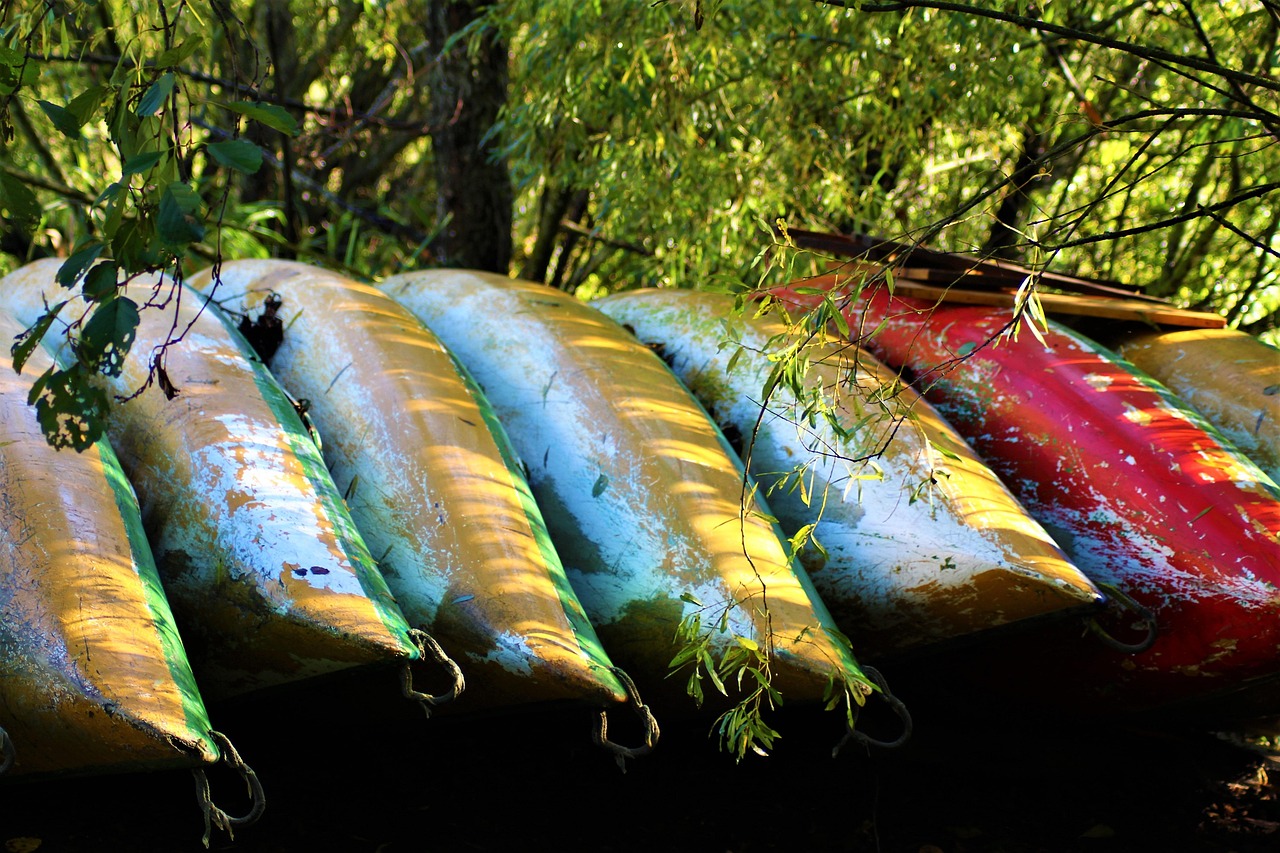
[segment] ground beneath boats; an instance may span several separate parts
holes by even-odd
[[[790,709],[776,719],[784,737],[774,755],[736,764],[707,739],[707,719],[666,720],[660,749],[620,773],[612,758],[588,742],[592,716],[581,708],[475,717],[438,715],[428,722],[415,707],[373,699],[368,685],[337,684],[213,711],[265,782],[269,809],[257,825],[213,838],[212,849],[252,853],[545,850],[650,851],[905,851],[909,853],[1029,853],[1035,851],[1102,853],[1153,850],[1258,853],[1280,849],[1280,765],[1245,741],[1148,722],[1140,728],[1061,720],[1028,724],[987,710],[978,715],[945,700],[915,701],[916,733],[909,746],[889,753],[849,747],[834,760],[829,753],[840,733],[833,720],[816,709]],[[201,822],[188,773],[164,773],[0,786],[0,844],[5,853],[200,851]],[[219,772],[212,775],[216,798],[232,809],[242,791],[236,778]],[[622,741],[633,729],[615,712],[611,733]],[[868,720],[869,726],[889,728],[889,720]]]

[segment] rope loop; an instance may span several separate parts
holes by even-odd
[[[452,701],[465,691],[465,679],[461,669],[444,651],[433,637],[426,632],[418,629],[410,629],[409,636],[424,657],[432,659],[445,669],[452,681],[452,687],[444,693],[436,695],[427,694],[414,690],[412,673],[409,663],[402,668],[402,691],[405,697],[420,702],[428,718],[436,706]]]
[[[203,815],[204,823],[203,846],[208,849],[213,826],[224,831],[234,841],[234,827],[252,824],[260,818],[265,809],[265,796],[261,783],[253,769],[246,764],[228,738],[220,732],[210,730],[208,735],[221,752],[221,761],[240,774],[246,785],[251,801],[249,813],[239,817],[230,815],[212,802],[211,789],[204,769],[196,769],[192,771],[197,786],[197,799]]]
[[[1157,639],[1158,630],[1156,618],[1153,612],[1112,584],[1097,584],[1104,593],[1124,610],[1130,611],[1140,617],[1147,630],[1146,636],[1136,644],[1125,643],[1117,639],[1101,626],[1096,617],[1090,616],[1085,619],[1085,625],[1090,631],[1107,645],[1116,650],[1128,654],[1137,654],[1150,649]]]
[[[905,705],[890,690],[886,680],[879,670],[873,667],[864,665],[861,670],[879,687],[879,696],[886,702],[903,723],[903,732],[894,741],[884,741],[873,738],[855,728],[861,708],[854,708],[852,723],[839,743],[833,749],[832,754],[834,758],[846,744],[852,740],[868,747],[876,747],[886,749],[896,749],[907,743],[913,733],[913,722],[910,714]]]
[[[635,714],[639,717],[645,730],[643,747],[626,747],[609,740],[607,710],[600,710],[598,717],[598,723],[593,735],[593,741],[613,754],[621,772],[626,773],[626,759],[641,757],[652,752],[660,737],[660,730],[657,722],[649,707],[641,701],[638,689],[627,673],[618,667],[610,667],[609,671],[615,676],[624,687],[627,697],[627,703]]]
[[[12,740],[3,727],[0,727],[0,774],[4,774],[12,767],[16,760],[16,750]]]

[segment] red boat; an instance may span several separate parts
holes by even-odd
[[[1055,699],[1104,711],[1153,707],[1223,695],[1245,686],[1267,691],[1280,675],[1280,493],[1260,469],[1205,428],[1201,419],[1150,378],[1135,371],[1102,347],[1050,321],[1041,341],[1025,327],[1016,339],[1009,335],[1014,317],[1012,310],[940,304],[892,296],[878,286],[841,306],[852,330],[875,330],[863,343],[880,358],[904,371],[985,459],[1094,582],[1130,598],[1155,616],[1156,638],[1145,651],[1124,652],[1080,635],[1038,648],[1007,650],[1009,657],[1034,660],[1014,688],[1043,695],[1036,672],[1050,675]],[[788,301],[814,304],[813,287],[841,287],[834,275],[798,283],[806,292],[778,291]]]

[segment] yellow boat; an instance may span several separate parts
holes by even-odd
[[[100,440],[80,453],[56,450],[47,443],[29,397],[36,379],[54,363],[44,350],[36,346],[19,375],[9,363],[0,366],[0,614],[0,707],[4,711],[0,733],[0,772],[5,780],[188,767],[196,774],[207,842],[211,824],[227,829],[256,820],[265,804],[257,779],[223,735],[213,730],[143,532],[137,500],[108,442]],[[255,802],[247,816],[231,817],[211,803],[204,768],[220,760],[232,765],[248,782]],[[24,328],[6,312],[0,311],[0,339],[13,340]]]
[[[108,434],[140,498],[143,521],[192,663],[206,698],[221,698],[357,666],[408,662],[421,656],[406,623],[344,507],[320,456],[284,393],[216,310],[203,306],[200,294],[164,281],[133,282],[119,298],[168,298],[167,307],[143,309],[133,346],[118,377],[107,380],[111,393],[126,397],[147,386],[135,399],[113,406]],[[68,296],[54,279],[61,262],[54,259],[29,264],[0,280],[0,298],[23,323],[31,324],[42,314],[45,303]],[[182,334],[165,349],[165,367],[177,393],[171,400],[157,384],[147,385],[151,357],[178,330]],[[81,315],[86,307],[78,295],[61,313],[63,319]]]
[[[1030,620],[1090,610],[1103,601],[1100,593],[940,416],[876,359],[845,344],[818,340],[802,351],[803,339],[776,317],[753,316],[751,307],[738,316],[731,295],[669,289],[647,289],[616,294],[592,304],[633,331],[644,344],[654,346],[721,425],[742,437],[745,457],[788,536],[814,536],[800,552],[801,560],[842,629],[857,640],[862,655],[878,658]],[[767,402],[760,397],[782,353],[793,348],[810,363],[804,384],[821,395],[802,402],[785,382],[776,384]]]
[[[1206,418],[1216,428],[1243,453],[1255,461],[1276,483],[1280,483],[1280,352],[1251,335],[1233,329],[1198,329],[1194,330],[1130,332],[1108,340],[1122,357],[1155,378]]]
[[[190,280],[230,312],[258,321],[270,309],[287,330],[269,368],[293,396],[310,400],[309,416],[323,437],[325,461],[410,623],[428,630],[465,667],[468,687],[466,706],[569,700],[606,705],[626,701],[626,694],[568,582],[525,481],[490,408],[435,337],[405,309],[376,288],[298,262],[245,260],[222,264],[217,282],[209,269]]]
[[[0,561],[0,701],[15,760],[9,775],[179,767],[212,763],[219,752],[208,733],[211,727],[139,523],[137,504],[109,446],[102,440],[80,454],[50,448],[27,398],[34,381],[52,362],[38,347],[19,376],[8,362],[0,366],[0,521],[3,534]],[[11,341],[24,327],[0,311],[0,337]]]
[[[753,493],[738,461],[710,419],[657,356],[605,316],[565,294],[537,284],[466,271],[425,271],[391,277],[380,286],[429,326],[470,371],[494,407],[529,472],[529,480],[575,589],[612,657],[638,678],[645,695],[666,710],[688,706],[688,700],[652,695],[664,684],[686,685],[685,679],[667,679],[673,658],[706,663],[714,650],[747,658],[787,701],[822,701],[833,683],[860,704],[872,689],[803,572],[793,565],[778,531]],[[683,622],[683,646],[673,640]]]

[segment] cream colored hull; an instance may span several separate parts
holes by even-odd
[[[808,543],[800,558],[843,631],[855,639],[862,654],[877,657],[1100,603],[1101,595],[1001,483],[935,411],[870,355],[833,342],[812,345],[805,385],[821,394],[806,406],[783,382],[762,402],[762,391],[781,351],[801,341],[780,319],[734,314],[732,295],[664,289],[626,292],[592,303],[659,351],[719,423],[740,434],[752,473],[767,491],[771,507],[790,536],[810,526],[821,548]],[[832,420],[850,434],[838,435]]]
[[[343,506],[318,452],[280,389],[213,309],[201,311],[202,299],[192,290],[178,289],[166,308],[144,309],[135,342],[120,376],[108,384],[113,395],[129,396],[146,383],[152,353],[178,329],[182,340],[166,349],[166,371],[179,392],[172,401],[154,384],[130,402],[114,406],[108,433],[140,498],[142,514],[166,589],[205,695],[213,697],[232,695],[360,665],[405,661],[419,657],[405,622]],[[35,322],[47,299],[67,295],[55,282],[58,260],[31,263],[0,281],[0,299],[25,323]],[[128,290],[140,304],[152,294],[149,285],[134,283]],[[84,312],[78,297],[61,314],[65,319]]]
[[[248,260],[223,264],[216,290],[209,270],[191,280],[233,311],[258,318],[269,294],[282,298],[279,314],[288,333],[269,366],[294,397],[310,400],[309,415],[323,438],[325,457],[358,525],[409,620],[432,634],[466,671],[468,688],[461,708],[549,700],[621,701],[626,695],[565,576],[523,477],[503,451],[506,437],[489,429],[492,418],[438,340],[407,311],[377,289],[298,263]]]
[[[775,683],[787,700],[821,700],[831,680],[861,685],[866,683],[803,572],[796,571],[774,525],[761,517],[763,507],[748,495],[742,468],[706,415],[660,360],[605,316],[557,291],[492,275],[435,270],[392,277],[382,287],[426,323],[464,363],[489,398],[527,466],[531,484],[573,584],[613,658],[636,675],[647,698],[658,686],[684,680],[666,678],[676,647],[672,640],[682,618],[697,615],[717,639],[740,637],[770,650]]]

